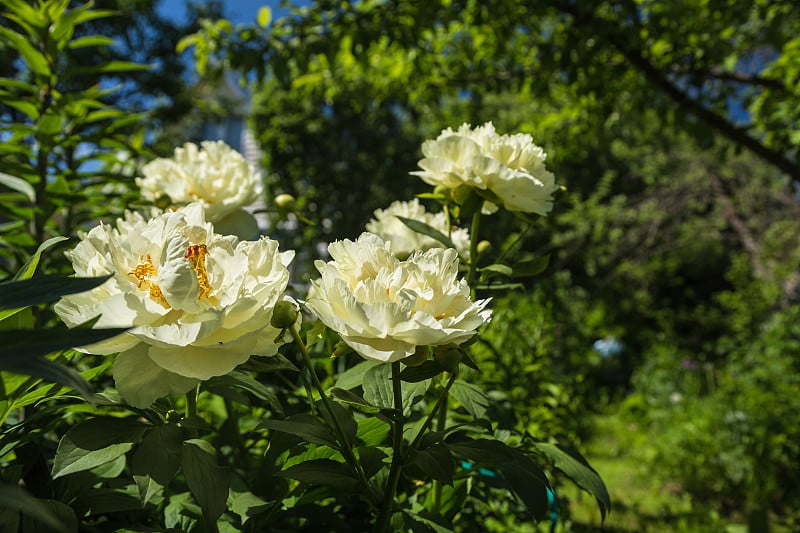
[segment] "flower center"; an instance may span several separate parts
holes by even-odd
[[[139,264],[128,274],[135,277],[137,281],[137,287],[148,292],[151,299],[160,304],[166,308],[170,307],[159,286],[149,279],[157,275],[157,270],[149,253],[142,257],[140,255]]]
[[[187,249],[185,257],[190,263],[195,273],[200,289],[198,298],[203,299],[209,299],[212,289],[209,281],[205,263],[205,259],[207,255],[207,249],[206,245],[190,245]]]

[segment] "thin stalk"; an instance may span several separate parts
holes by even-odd
[[[197,414],[197,400],[199,392],[199,385],[186,393],[186,402],[185,417],[188,419],[195,417]],[[187,436],[190,438],[197,438],[198,434],[196,429],[192,428],[186,428]]]
[[[441,397],[439,412],[437,419],[436,431],[443,431],[446,425],[448,402],[449,394],[445,393]],[[442,485],[438,480],[434,479],[433,482],[433,500],[432,511],[434,514],[438,514],[441,506],[442,490]],[[448,385],[451,385],[457,374],[452,374]],[[449,387],[447,387],[447,391],[449,391]]]
[[[399,362],[393,362],[391,367],[392,373],[392,382],[395,412],[397,412],[393,426],[393,452],[389,475],[380,512],[374,528],[375,533],[383,533],[388,531],[397,487],[402,469],[403,449],[403,433],[404,421]]]
[[[411,445],[411,448],[415,448],[421,439],[425,432],[430,426],[434,417],[435,417],[441,407],[446,404],[450,388],[451,388],[457,377],[457,374],[453,373],[448,380],[442,392],[432,410],[426,419]]]
[[[371,504],[376,505],[378,500],[368,480],[362,466],[353,452],[352,447],[340,422],[335,415],[331,401],[326,394],[322,385],[313,368],[312,362],[306,346],[294,325],[290,326],[292,327],[287,328],[293,338],[303,357],[304,363],[310,373],[313,383],[317,390],[333,424],[337,439],[341,446],[341,451],[345,459],[354,469],[365,492],[368,497]],[[310,397],[311,402],[313,405],[313,397]]]
[[[467,283],[472,286],[477,270],[477,263],[478,257],[477,248],[481,214],[480,210],[477,210],[473,215],[470,230],[470,259],[469,268],[466,279]],[[475,289],[472,287],[472,297],[475,298]]]

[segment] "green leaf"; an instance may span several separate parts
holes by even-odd
[[[269,373],[283,371],[301,372],[290,360],[280,354],[267,357],[251,357],[247,362],[242,365],[242,368],[256,372],[265,373]]]
[[[379,418],[373,417],[360,419],[357,423],[358,427],[356,437],[359,441],[368,446],[380,446],[385,442],[389,434],[390,428],[389,424],[385,421]]]
[[[252,394],[257,398],[266,401],[276,413],[283,414],[283,408],[277,396],[271,388],[258,381],[249,375],[241,371],[235,370],[225,375],[211,378],[206,382],[205,387],[210,390],[216,387],[236,387],[246,391]]]
[[[23,193],[30,201],[32,203],[36,203],[36,194],[34,188],[26,180],[0,172],[0,184],[16,191]]]
[[[32,277],[39,262],[43,252],[58,243],[67,240],[68,237],[58,236],[49,239],[40,244],[35,253],[30,257],[19,271],[15,275],[12,279],[18,281],[28,279]],[[0,301],[3,301],[2,294],[0,292]]]
[[[387,464],[385,460],[388,456],[386,453],[374,446],[364,446],[357,449],[358,457],[367,479],[369,479],[376,474]]]
[[[90,402],[93,402],[93,392],[88,382],[76,371],[59,363],[41,357],[17,353],[7,353],[5,346],[0,352],[0,370],[27,376],[31,376],[72,388]],[[9,330],[0,333],[0,337],[9,331],[16,340],[24,340],[12,334],[20,330]],[[42,330],[29,330],[41,336]]]
[[[90,36],[84,36],[72,40],[67,44],[68,48],[73,49],[96,46],[110,46],[115,43],[114,39],[100,35],[92,35]]]
[[[359,482],[352,474],[350,468],[347,464],[328,459],[315,459],[291,466],[278,473],[279,476],[297,480],[307,484],[330,486],[342,491],[353,492],[356,488]]]
[[[346,390],[350,390],[358,387],[362,385],[367,371],[377,366],[384,364],[376,361],[371,361],[365,360],[353,366],[353,367],[338,375],[335,383],[336,387]]]
[[[451,451],[475,463],[475,471],[482,466],[498,474],[500,481],[521,499],[537,519],[543,519],[547,515],[549,507],[547,491],[549,483],[543,469],[523,452],[498,441],[487,439],[476,439],[447,444]]]
[[[490,272],[499,274],[510,277],[513,273],[512,268],[506,265],[502,264],[492,264],[476,269],[480,272]]]
[[[414,231],[432,238],[446,246],[448,248],[456,248],[451,239],[436,229],[425,223],[420,221],[395,215],[401,222]]]
[[[80,423],[69,430],[60,441],[56,453],[52,470],[53,479],[72,473],[88,470],[114,460],[128,451],[133,447],[134,442],[138,440],[146,426],[140,422],[129,418],[124,419],[107,417],[97,417]]]
[[[336,387],[329,390],[330,395],[333,399],[351,406],[359,411],[367,413],[377,413],[381,411],[381,408],[370,404],[358,395],[350,391]]]
[[[456,380],[450,390],[450,394],[476,419],[484,418],[490,403],[488,396],[476,385]]]
[[[432,378],[446,371],[446,369],[434,360],[428,360],[417,366],[406,366],[400,373],[401,380],[411,383],[418,383]]]
[[[183,434],[179,427],[172,425],[159,425],[150,429],[132,456],[131,461],[131,471],[136,481],[142,505],[144,505],[158,492],[160,487],[167,486],[173,479],[181,463]]]
[[[384,363],[369,369],[364,376],[363,387],[365,400],[369,403],[387,410],[394,410],[394,400],[391,377],[391,365]],[[406,411],[424,395],[430,383],[428,380],[414,383],[402,382],[401,386],[403,411]]]
[[[448,485],[452,485],[454,470],[454,460],[448,447],[443,444],[437,444],[418,451],[414,456],[412,462],[426,474],[432,478]]]
[[[339,445],[328,426],[312,415],[305,413],[300,413],[283,420],[266,420],[259,424],[258,428],[266,428],[271,430],[284,432],[301,438],[308,442],[330,446],[339,450]]]
[[[234,514],[238,515],[243,525],[251,518],[268,510],[271,506],[271,504],[252,493],[244,482],[237,476],[232,476],[231,485],[227,502],[227,506]]]
[[[92,278],[75,278],[63,276],[55,276],[47,275],[29,279],[0,283],[0,310],[16,309],[53,301],[65,295],[83,292],[99,286],[106,282],[111,276]]]
[[[29,493],[19,486],[4,483],[0,485],[0,508],[14,509],[58,531],[63,531],[68,530],[67,524],[62,523],[57,513],[54,513],[46,501],[40,500],[30,495]]]
[[[536,276],[546,270],[549,265],[550,254],[533,259],[519,262],[513,266],[512,276],[515,278]]]
[[[50,67],[48,62],[44,55],[35,48],[27,38],[5,27],[0,26],[0,41],[4,41],[8,43],[19,52],[21,57],[31,70],[41,77],[49,77],[51,73]]]
[[[577,451],[564,449],[556,445],[545,442],[534,442],[534,447],[552,461],[555,467],[562,472],[580,487],[595,497],[599,506],[603,521],[611,509],[611,500],[606,487],[599,475]]]
[[[182,450],[182,468],[190,491],[201,507],[204,517],[208,523],[213,523],[225,510],[230,484],[230,476],[226,468],[218,466],[215,456],[207,451],[209,444],[198,439],[186,440]]]
[[[63,328],[50,328],[46,330],[39,329],[23,330],[0,330],[0,360],[3,364],[24,365],[24,357],[34,358],[71,348],[89,345],[112,338],[125,332],[127,328],[88,329],[78,328],[70,330]]]

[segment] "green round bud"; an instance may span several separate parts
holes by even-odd
[[[418,366],[424,363],[428,358],[431,349],[427,346],[417,346],[414,354],[405,358],[400,361],[408,366]]]
[[[270,323],[273,327],[281,329],[287,328],[293,326],[296,322],[298,315],[298,310],[293,303],[286,301],[280,301],[275,306]]]
[[[296,198],[292,195],[284,193],[280,194],[274,198],[274,202],[276,206],[282,209],[291,210],[295,208],[296,204]]]
[[[486,253],[490,252],[492,248],[492,244],[489,241],[485,240],[481,240],[481,241],[477,243],[477,251],[478,255],[483,255]]]
[[[462,184],[451,190],[451,197],[456,204],[462,205],[468,200],[470,196],[473,192],[472,187]]]
[[[451,373],[457,373],[463,356],[462,351],[457,347],[450,345],[434,350],[434,360],[446,370]]]
[[[166,194],[160,194],[154,202],[155,206],[162,210],[166,210],[168,208],[172,205],[172,200],[170,196]]]

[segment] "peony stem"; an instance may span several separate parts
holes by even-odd
[[[471,287],[473,301],[475,298],[475,289],[473,284],[477,269],[478,251],[477,253],[478,237],[480,226],[481,211],[479,209],[473,214],[470,231],[470,259],[469,268],[466,279],[467,284]]]
[[[199,393],[199,385],[186,393],[186,405],[185,416],[187,420],[197,416],[197,400]],[[189,438],[197,438],[198,436],[197,430],[193,428],[187,428],[187,434]]]
[[[436,431],[443,431],[446,425],[449,394],[449,389],[458,374],[454,373],[449,380],[445,390],[440,399],[440,406],[437,421]],[[433,500],[432,511],[434,514],[438,514],[441,506],[442,490],[442,485],[440,481],[433,479]]]
[[[451,388],[457,377],[457,373],[451,373],[449,378],[439,398],[420,429],[411,445],[411,448],[415,448],[424,434],[430,426],[434,417],[435,417],[441,407],[446,404],[450,388]]]
[[[403,447],[403,435],[404,421],[400,372],[400,362],[393,362],[391,367],[392,373],[392,382],[394,401],[394,406],[396,413],[393,426],[393,452],[389,475],[380,512],[376,522],[374,532],[381,533],[388,531],[397,487],[402,469]]]
[[[306,346],[294,325],[293,325],[287,328],[298,347],[303,357],[304,363],[310,374],[315,387],[319,394],[331,421],[332,421],[337,438],[341,446],[341,452],[346,460],[356,472],[363,489],[368,497],[371,504],[375,505],[378,500],[373,490],[360,463],[353,452],[352,446],[339,420],[336,416],[331,402],[326,394],[322,385],[313,368],[312,362]],[[313,397],[308,398],[313,406]]]

